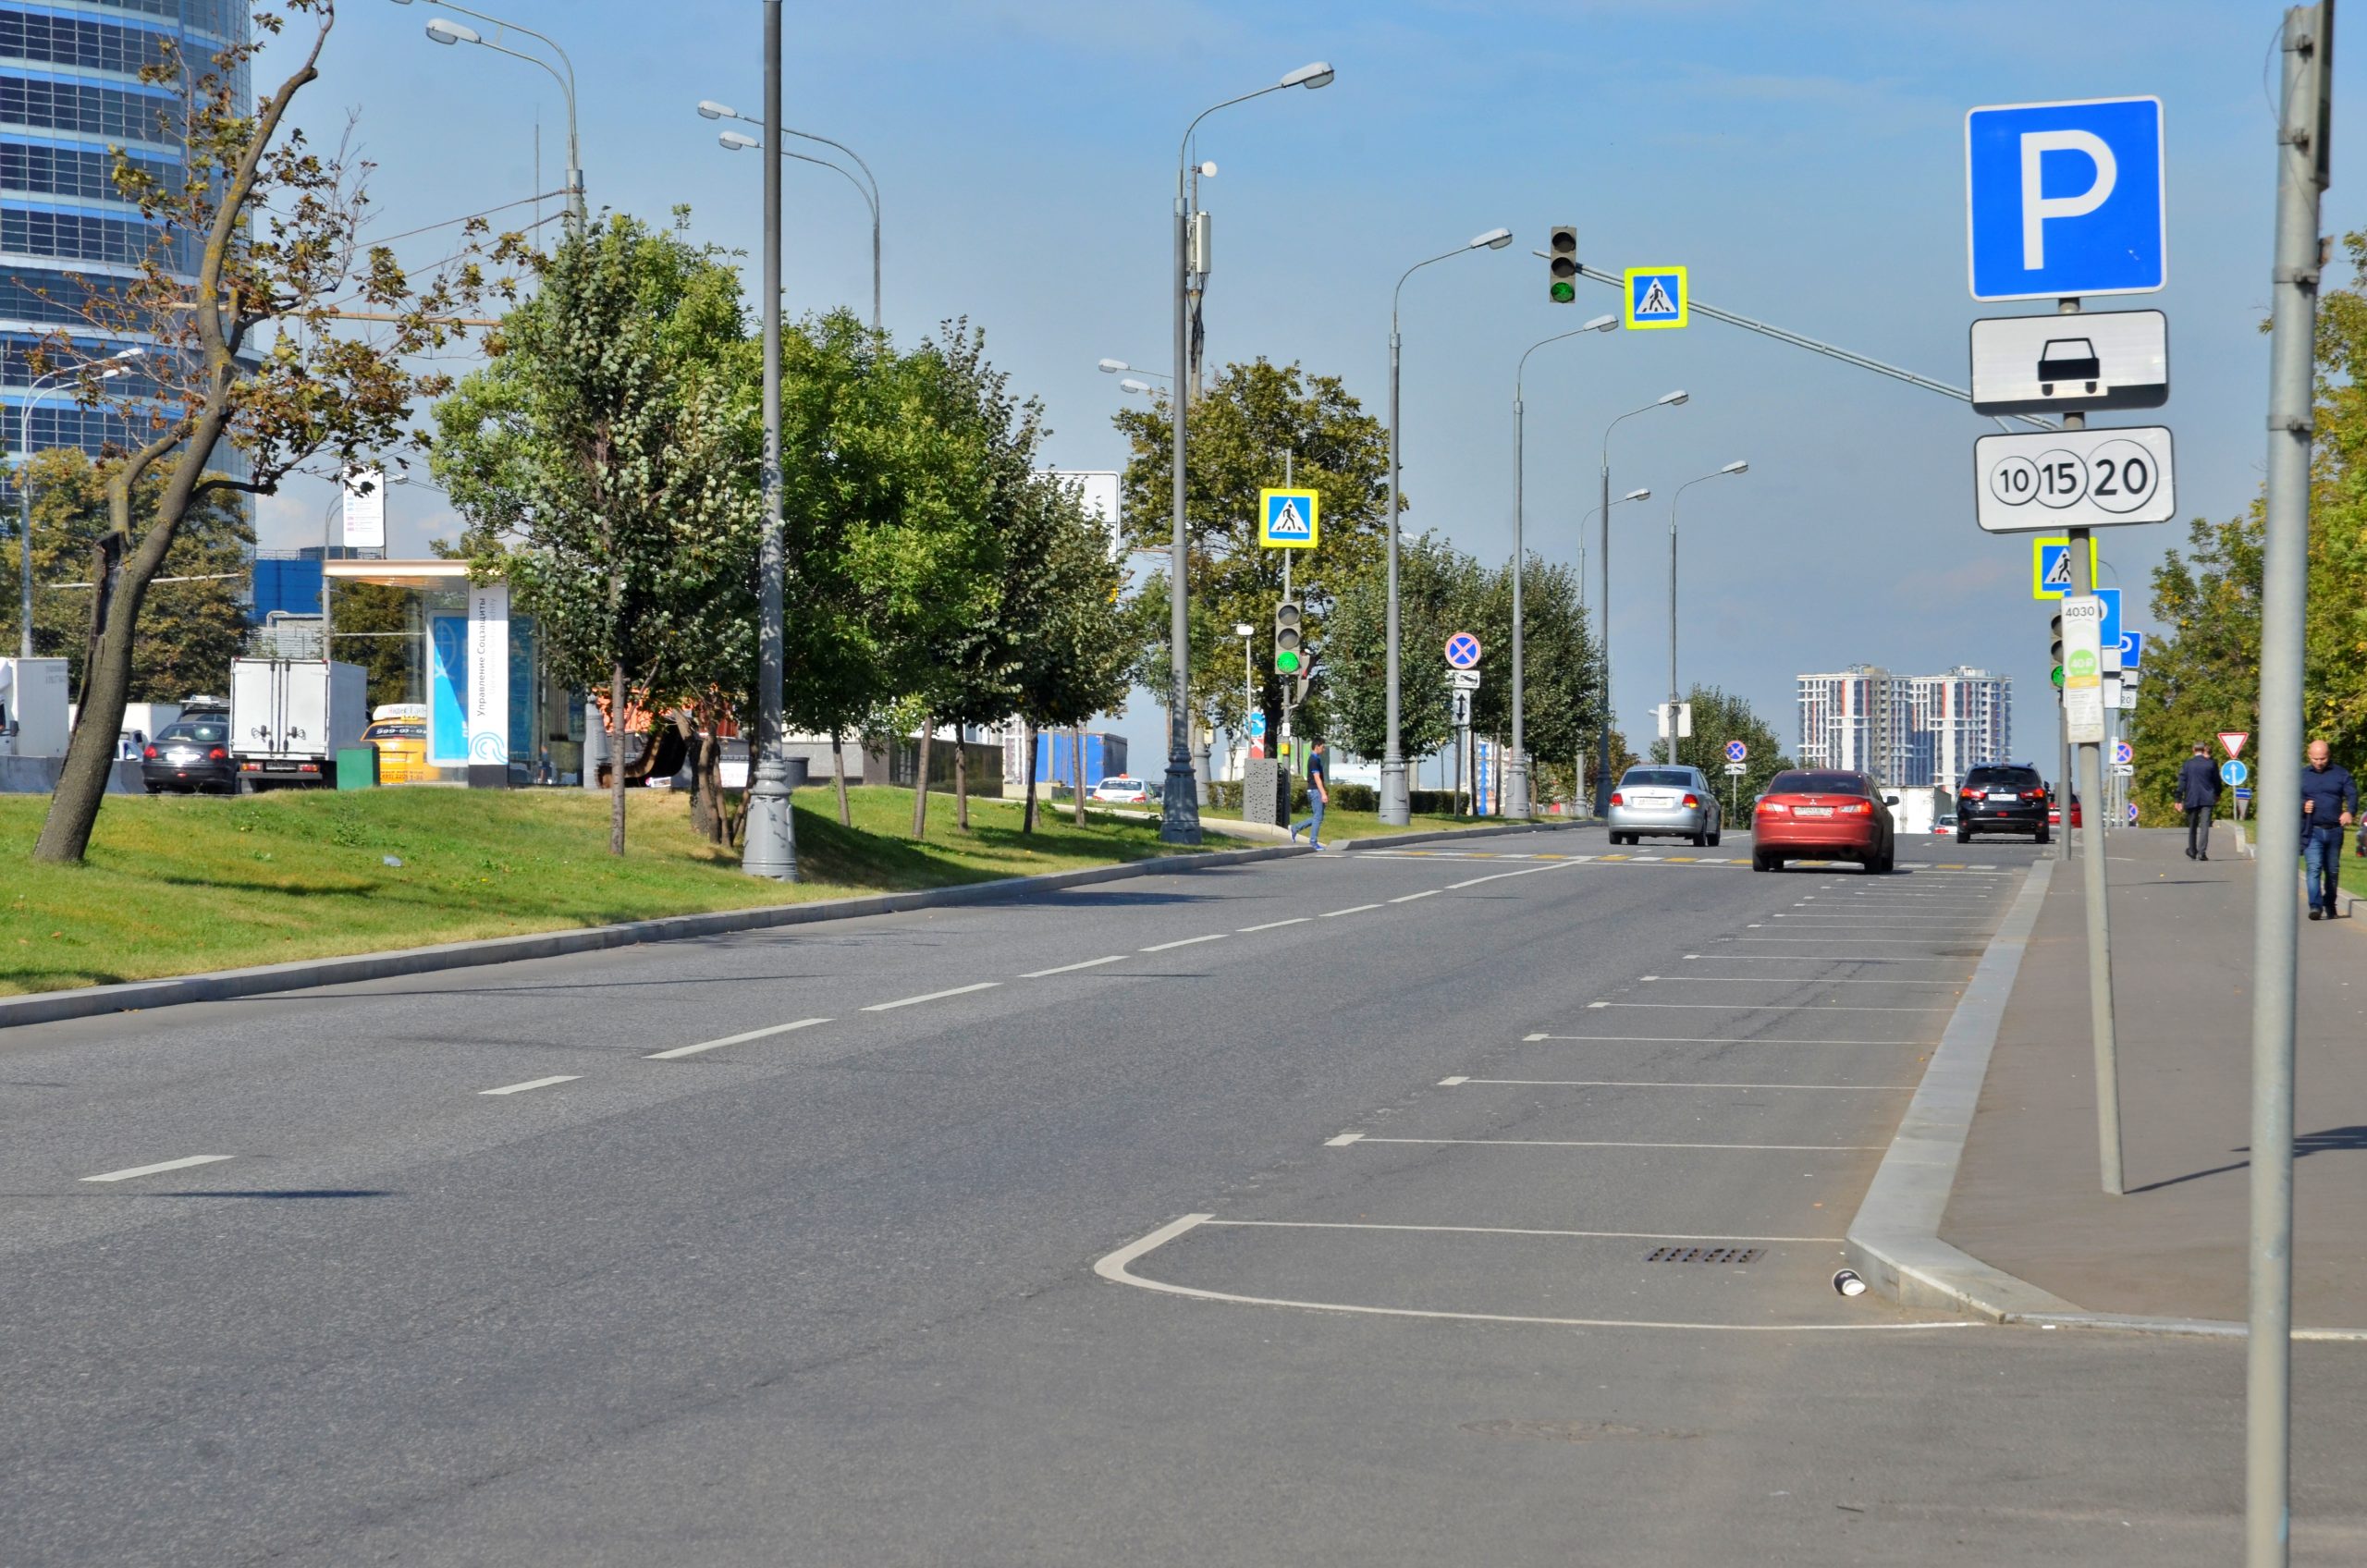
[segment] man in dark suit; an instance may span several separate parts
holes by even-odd
[[[2196,743],[2192,754],[2182,766],[2178,779],[2180,798],[2188,824],[2189,841],[2186,851],[2189,859],[2206,860],[2211,827],[2220,792],[2220,778],[2211,763],[2206,743]]]

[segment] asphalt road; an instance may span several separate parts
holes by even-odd
[[[62,1564],[1968,1563],[2199,1564],[2233,1559],[2240,1499],[2240,1346],[1967,1325],[1833,1294],[1840,1236],[1964,978],[2018,887],[2028,848],[1907,841],[1899,876],[1747,870],[1748,840],[1612,857],[1584,830],[1179,874],[1021,900],[11,1031],[0,1052],[0,1563]],[[2352,1347],[2301,1347],[2297,1562],[2367,1558],[2367,1362]]]

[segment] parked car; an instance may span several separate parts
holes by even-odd
[[[1698,847],[1719,844],[1723,825],[1715,790],[1699,768],[1677,766],[1640,766],[1627,769],[1610,797],[1605,816],[1612,844],[1637,844],[1640,836],[1686,838]]]
[[[379,781],[383,784],[409,783],[433,779],[438,771],[426,764],[426,713],[423,704],[383,704],[373,711],[372,721],[362,731],[361,741],[374,747],[378,753]]]
[[[236,793],[238,774],[228,749],[229,725],[226,712],[200,712],[170,724],[139,751],[142,781],[149,794],[171,791]]]
[[[1958,817],[1954,814],[1944,814],[1935,819],[1930,831],[1935,836],[1945,836],[1956,832],[1958,826]]]
[[[1144,780],[1125,776],[1115,776],[1098,780],[1088,792],[1087,799],[1093,802],[1148,804],[1154,797]]]
[[[2074,794],[2071,803],[2071,825],[2075,829],[2083,827],[2081,803],[2079,797]],[[2060,806],[2051,794],[2049,798],[2048,819],[2050,825],[2060,826]],[[2042,837],[2038,841],[2046,842],[2045,837]]]
[[[2036,766],[2027,764],[1990,764],[1974,766],[1966,775],[1959,790],[1956,834],[1958,843],[1968,842],[1977,833],[2028,833],[2040,844],[2049,843],[2052,818],[2047,810],[2052,796]]]
[[[1896,797],[1882,797],[1873,778],[1862,772],[1797,769],[1777,774],[1760,801],[1754,817],[1753,871],[1779,870],[1792,858],[1855,859],[1870,873],[1888,873],[1895,864],[1895,829],[1888,805],[1896,804]]]

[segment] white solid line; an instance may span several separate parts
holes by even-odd
[[[1215,933],[1153,945],[1143,948],[1137,950],[1144,953],[1163,951],[1177,948],[1225,938],[1228,933]]]
[[[1110,955],[1098,958],[1024,974],[1019,978],[1040,978],[1123,961],[1131,955]]]
[[[1527,867],[1520,870],[1494,874],[1448,885],[1448,890],[1454,890],[1477,885],[1487,881],[1536,874],[1559,869],[1576,863],[1573,862],[1561,862],[1547,864]]]
[[[1215,1218],[1207,1214],[1190,1213],[1100,1258],[1093,1265],[1096,1275],[1108,1280],[1161,1293],[1232,1305],[1268,1306],[1441,1321],[1488,1321],[1567,1328],[1670,1329],[1690,1331],[1779,1332],[1896,1331],[1986,1327],[1978,1320],[1948,1320],[1928,1323],[1877,1321],[1801,1324],[1729,1323],[1626,1319],[1553,1317],[1416,1309],[1263,1297],[1217,1292],[1155,1280],[1130,1272],[1132,1263]]]
[[[1432,888],[1388,900],[1389,903],[1400,903],[1437,895],[1441,889]]]
[[[1701,1150],[1729,1150],[1757,1152],[1863,1152],[1887,1148],[1888,1145],[1803,1145],[1741,1144],[1555,1140],[1462,1139],[1387,1137],[1366,1137],[1359,1141],[1385,1144],[1436,1145],[1530,1146]]]
[[[1899,956],[1764,955],[1721,954],[1717,955],[1687,954],[1687,959],[1699,959],[1709,955],[1722,962],[1773,962],[1834,963],[1854,965],[1915,963],[1960,964],[1965,961],[1955,955]]]
[[[1332,1147],[1344,1147],[1366,1137],[1363,1133],[1351,1132],[1337,1135],[1325,1141],[1324,1146]]]
[[[1727,1090],[1731,1089],[1815,1090],[1859,1092],[1912,1092],[1916,1084],[1760,1084],[1720,1082],[1652,1081],[1527,1080],[1470,1077],[1446,1080],[1445,1083],[1531,1086],[1625,1087]]]
[[[1696,974],[1680,977],[1684,982],[1699,984],[1760,984],[1812,986],[1838,984],[1894,986],[1958,986],[1966,982],[1954,979],[1911,979],[1815,978],[1776,975],[1763,976],[1712,976]],[[1658,979],[1658,976],[1646,976],[1645,979]],[[1954,962],[1946,959],[1933,962]],[[1805,955],[1790,955],[1797,958]]]
[[[1654,974],[1639,976],[1639,980],[1646,983],[1658,982],[1662,977]]]
[[[684,1046],[648,1054],[644,1060],[672,1060],[702,1053],[717,1048],[829,1023],[831,1019],[816,1017],[804,1019],[735,1035],[702,1043]]]
[[[505,1096],[578,1080],[582,1075],[555,1075],[481,1091],[480,1095],[492,1096]]]
[[[1383,907],[1380,903],[1370,903],[1323,913],[1318,918],[1331,918],[1380,909]]]
[[[1949,1007],[1935,1008],[1839,1005],[1835,1004],[1761,1004],[1692,1002],[1661,1003],[1598,1001],[1588,1004],[1590,1009],[1622,1008],[1636,1009],[1682,1009],[1770,1012],[1799,1011],[1850,1011],[1941,1012],[1954,1011]]]
[[[1730,1046],[1855,1046],[1928,1048],[1939,1043],[1898,1040],[1782,1039],[1738,1040],[1728,1037],[1608,1036],[1574,1036],[1555,1035],[1531,1035],[1527,1040],[1569,1043],[1645,1043],[1662,1044],[1697,1043]]]
[[[887,1011],[996,987],[1002,984],[999,982],[982,982],[927,994],[915,996],[867,1006],[863,1011]]]
[[[1285,919],[1238,929],[1241,934],[1246,934],[1264,931],[1292,925],[1310,922],[1313,917],[1303,916]]]
[[[1438,1086],[1458,1086],[1474,1081],[1466,1076],[1450,1076],[1440,1081]]]
[[[112,1182],[229,1159],[235,1157],[221,1155],[200,1155],[181,1158],[147,1165],[119,1170],[80,1179],[89,1182]]]
[[[1807,937],[1738,937],[1729,939],[1743,942],[1770,942],[1790,944],[1812,943],[1824,946],[1839,943],[1890,945],[1925,945],[1927,938],[1884,938],[1853,937],[1836,934],[1828,936]]]
[[[1782,1243],[1840,1244],[1845,1238],[1810,1236],[1705,1235],[1660,1232],[1642,1232],[1367,1222],[1331,1222],[1226,1219],[1209,1218],[1203,1222],[1211,1227],[1366,1230],[1401,1231],[1564,1237],[1583,1239],[1656,1240],[1674,1242],[1740,1242],[1775,1243]]]

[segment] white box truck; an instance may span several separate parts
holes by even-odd
[[[70,729],[67,661],[61,658],[0,658],[0,755],[18,757],[62,757],[67,750]]]
[[[360,666],[315,660],[234,659],[230,692],[231,750],[242,790],[335,784],[336,753],[340,747],[359,747],[367,722],[366,673]]]

